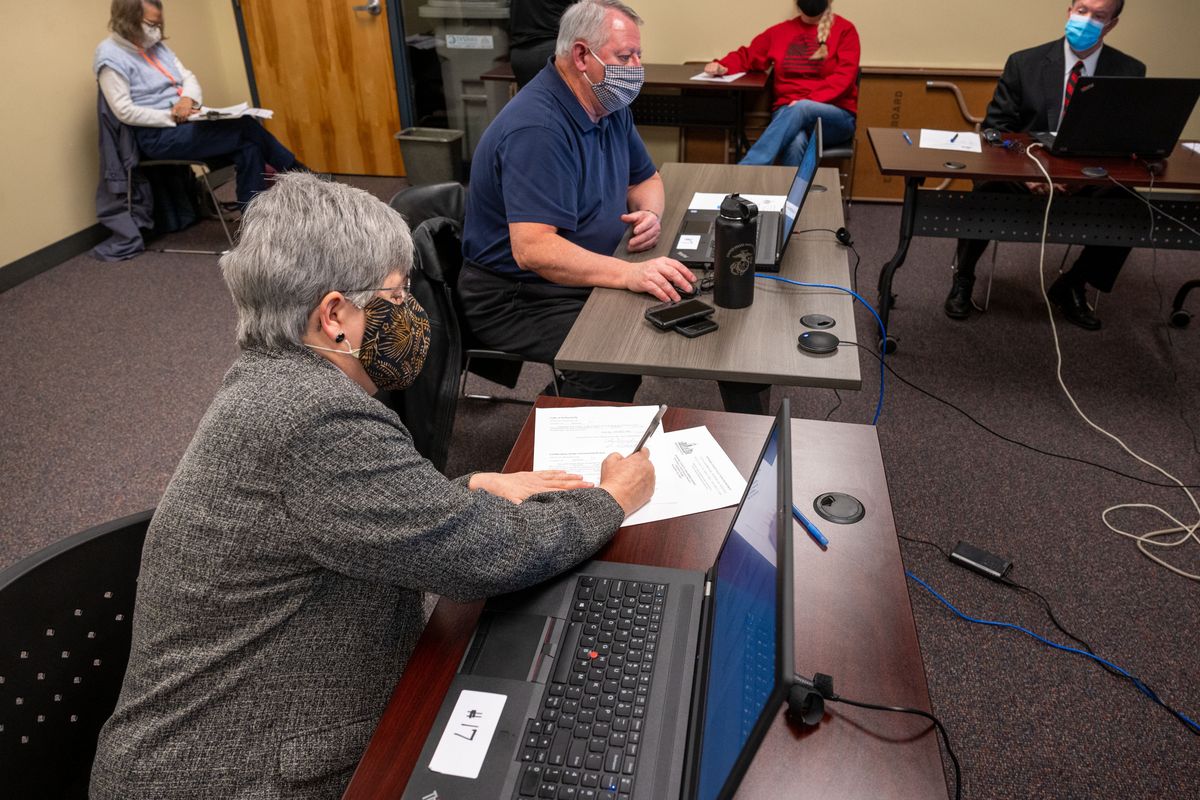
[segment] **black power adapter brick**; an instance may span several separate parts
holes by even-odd
[[[1011,561],[960,540],[954,547],[949,555],[950,560],[995,581],[1003,582],[1012,565]]]

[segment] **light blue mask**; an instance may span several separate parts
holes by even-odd
[[[1084,52],[1096,45],[1100,41],[1105,25],[1087,16],[1073,14],[1068,18],[1065,28],[1066,37],[1071,48],[1076,52]]]

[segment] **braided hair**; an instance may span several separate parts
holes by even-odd
[[[822,60],[828,57],[828,49],[826,44],[833,22],[832,0],[830,0],[829,4],[819,20],[817,36],[819,45],[816,51],[810,56],[810,60]]]

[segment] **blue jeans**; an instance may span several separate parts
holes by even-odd
[[[850,141],[854,137],[856,119],[854,115],[836,106],[805,100],[801,100],[790,105],[782,106],[775,111],[767,128],[738,164],[745,165],[770,165],[774,164],[799,166],[808,144],[809,136],[815,127],[817,119],[821,119],[825,146],[830,146]]]
[[[227,155],[234,161],[238,203],[245,204],[257,193],[266,188],[265,165],[269,164],[278,171],[292,170],[297,158],[253,118],[243,117],[238,119],[183,123],[171,128],[134,127],[135,135],[139,150],[146,159],[202,159]]]

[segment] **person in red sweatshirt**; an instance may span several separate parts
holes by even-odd
[[[774,105],[771,122],[740,163],[756,165],[782,164],[796,166],[800,163],[817,120],[821,119],[824,142],[829,145],[845,143],[854,137],[857,107],[857,80],[861,48],[858,34],[853,24],[832,12],[830,0],[797,0],[799,16],[773,26],[754,38],[749,47],[742,47],[706,65],[705,72],[712,75],[723,75],[730,72],[761,71],[773,66]]]

